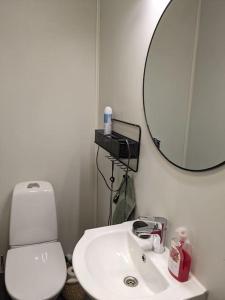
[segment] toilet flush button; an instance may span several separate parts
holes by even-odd
[[[37,183],[29,183],[27,186],[27,188],[31,189],[32,188],[37,187],[35,188],[40,188],[40,185]]]

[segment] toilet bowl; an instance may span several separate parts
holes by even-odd
[[[10,223],[10,232],[9,239],[10,248],[7,253],[5,275],[5,281],[7,290],[12,299],[21,300],[43,300],[56,299],[65,284],[66,278],[66,263],[61,245],[58,241],[56,212],[54,192],[51,183],[38,181],[36,182],[26,182],[15,185],[12,200]]]

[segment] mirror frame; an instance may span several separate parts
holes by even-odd
[[[173,1],[180,1],[178,0],[170,0],[163,11],[157,23],[151,38],[150,42],[146,56],[144,68],[143,81],[142,89],[143,107],[145,119],[146,124],[152,141],[154,145],[160,154],[170,163],[174,166],[182,170],[192,172],[196,172],[194,173],[200,172],[204,172],[212,170],[220,167],[224,165],[225,163],[225,161],[222,162],[214,166],[208,168],[200,169],[191,169],[180,166],[172,161],[159,149],[155,143],[154,138],[151,132],[150,125],[148,122],[145,106],[145,99],[144,95],[145,87],[146,67],[147,65],[148,59],[151,60],[150,52],[152,43],[157,32],[157,30],[163,17],[164,17],[166,13],[168,8],[169,8]]]

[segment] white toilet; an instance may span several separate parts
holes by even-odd
[[[12,200],[10,223],[9,243],[10,248],[7,254],[5,276],[5,281],[7,290],[12,299],[23,300],[39,300],[56,299],[65,284],[66,278],[66,263],[61,245],[58,241],[56,208],[55,203],[54,191],[52,185],[47,182],[38,181],[36,182],[25,182],[17,184],[14,189]]]

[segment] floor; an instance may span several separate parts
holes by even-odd
[[[0,299],[5,300],[9,300],[11,299],[8,295],[5,288],[4,278],[4,274],[0,274]]]

